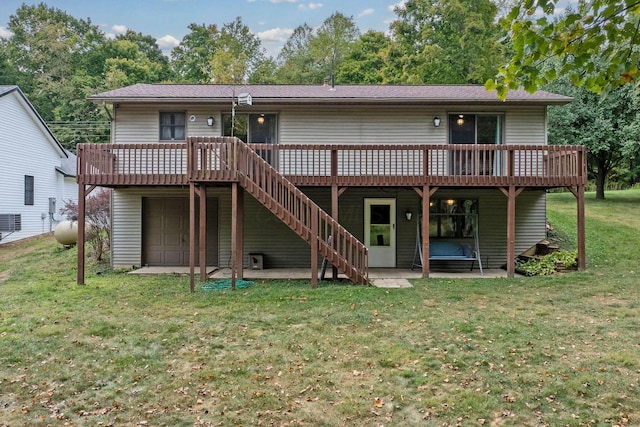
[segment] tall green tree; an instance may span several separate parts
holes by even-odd
[[[630,167],[634,166],[640,152],[640,94],[635,87],[629,85],[609,91],[605,94],[597,94],[572,84],[566,76],[546,86],[548,90],[573,97],[574,101],[570,105],[550,107],[549,114],[549,130],[548,137],[551,144],[585,145],[587,149],[587,165],[589,176],[594,178],[596,185],[596,199],[605,199],[605,184],[615,172],[625,171],[626,179],[630,180]]]
[[[358,39],[360,33],[352,18],[336,12],[326,19],[318,29],[314,30],[306,24],[296,28],[284,46],[278,58],[279,67],[276,73],[276,77],[279,83],[300,84],[321,84],[324,80],[328,80],[339,72],[341,65],[345,58],[349,56],[352,46]]]
[[[329,78],[333,76],[341,66],[344,59],[350,54],[352,46],[358,39],[360,34],[359,30],[355,24],[352,17],[348,17],[340,13],[336,12],[326,19],[316,32],[315,36],[311,38],[309,45],[309,51],[311,56],[320,67],[319,71],[324,75],[324,78]]]
[[[387,65],[396,69],[385,72],[404,83],[430,83],[447,84],[482,83],[495,74],[495,69],[505,61],[504,47],[499,41],[502,33],[496,22],[497,6],[490,0],[409,0],[395,9],[398,19],[391,24],[392,39],[396,42],[390,61]]]
[[[626,84],[639,85],[640,77],[638,70],[640,59],[640,2],[629,0],[581,0],[558,19],[555,14],[560,0],[525,0],[517,3],[501,23],[512,41],[513,55],[505,65],[499,69],[497,75],[486,82],[487,89],[495,89],[502,98],[506,97],[508,90],[523,87],[529,91],[534,91],[561,76],[567,76],[572,83],[597,93],[614,89]]]
[[[259,40],[242,21],[238,16],[234,21],[224,24],[220,29],[215,25],[204,25],[191,24],[188,28],[192,31],[184,37],[180,45],[172,50],[172,62],[175,71],[181,81],[192,83],[233,83],[244,82],[251,78],[252,73],[261,67],[264,63],[266,56]]]
[[[188,27],[190,32],[184,36],[180,44],[172,50],[171,55],[172,60],[171,63],[179,81],[187,83],[208,83],[211,72],[210,67],[210,63],[211,55],[217,50],[219,42],[219,30],[216,24],[209,25],[192,23]]]
[[[87,53],[104,42],[104,34],[89,20],[76,19],[59,9],[49,7],[43,3],[32,6],[24,4],[9,18],[8,29],[14,34],[5,43],[8,62],[20,72],[16,82],[27,94],[42,116],[47,120],[60,119],[53,114],[63,89],[76,70],[87,68]]]
[[[391,43],[391,39],[381,32],[373,31],[368,31],[360,36],[358,40],[354,42],[351,47],[350,52],[346,55],[339,68],[336,75],[338,81],[342,83],[361,84],[380,84],[385,83],[384,77],[382,72],[385,66],[385,53],[389,50]]]
[[[292,34],[286,42],[280,52],[277,58],[277,65],[276,78],[280,83],[297,84],[307,84],[312,82],[317,79],[318,71],[318,64],[311,54],[310,47],[311,40],[314,35],[313,29],[306,23],[295,28]]]

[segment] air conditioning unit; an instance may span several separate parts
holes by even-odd
[[[6,232],[10,233],[21,230],[21,214],[0,214],[0,232]]]

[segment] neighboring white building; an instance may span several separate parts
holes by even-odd
[[[75,155],[65,150],[54,136],[33,106],[17,86],[0,86],[0,158],[3,164],[0,168],[0,245],[9,242],[52,231],[61,219],[60,210],[65,200],[77,201],[78,191],[75,179],[76,161]]]

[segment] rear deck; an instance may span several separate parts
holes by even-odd
[[[367,248],[337,222],[338,196],[348,187],[412,187],[422,200],[423,229],[429,229],[429,199],[439,188],[498,188],[507,198],[507,259],[515,259],[515,206],[517,196],[525,189],[568,188],[577,198],[578,250],[579,268],[585,268],[584,223],[584,187],[587,181],[585,147],[579,146],[439,144],[334,145],[245,144],[235,137],[190,137],[186,143],[146,144],[79,144],[77,148],[80,216],[84,222],[85,197],[97,186],[111,187],[152,186],[186,186],[190,188],[191,221],[190,242],[195,242],[195,202],[200,198],[200,211],[205,212],[206,186],[225,184],[232,187],[232,265],[232,278],[242,277],[243,228],[241,219],[244,214],[241,192],[247,191],[269,209],[311,246],[311,286],[317,285],[317,259],[319,253],[357,284],[368,282]],[[297,186],[331,187],[332,212],[327,214],[300,191]],[[84,283],[84,245],[80,245],[78,267],[78,283]],[[201,234],[200,260],[202,281],[206,278],[204,246],[206,238]],[[190,254],[191,290],[196,259],[195,246],[191,243]],[[426,278],[429,273],[429,261],[424,260],[421,275]],[[423,238],[422,252],[429,253],[429,236]],[[514,266],[507,262],[507,276],[514,276]],[[79,227],[79,241],[84,242],[83,227]],[[204,234],[201,216],[199,232]]]

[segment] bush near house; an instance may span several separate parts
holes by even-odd
[[[98,188],[95,192],[86,198],[85,207],[85,223],[86,241],[90,248],[92,257],[98,261],[103,261],[104,254],[108,254],[108,250],[110,246],[110,221],[111,189],[103,188]],[[71,200],[65,200],[60,212],[69,220],[76,221],[78,218],[78,204]]]

